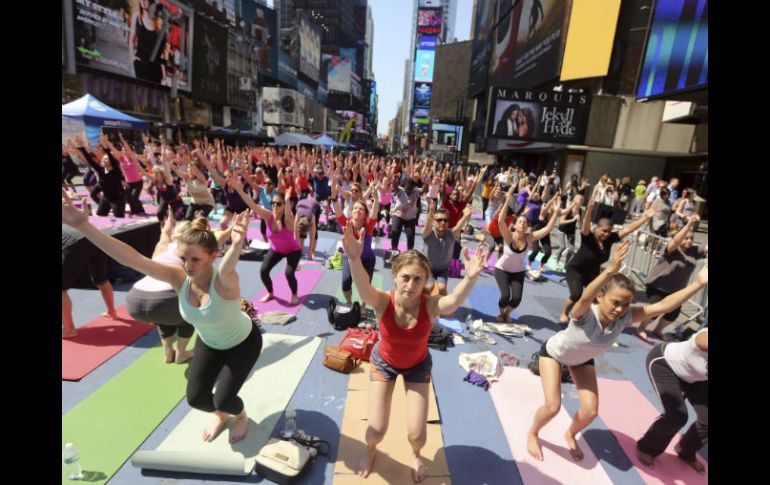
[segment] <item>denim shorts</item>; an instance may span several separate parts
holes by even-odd
[[[429,383],[431,380],[432,358],[429,352],[424,360],[411,368],[405,369],[399,369],[395,368],[386,362],[381,356],[379,352],[379,343],[373,347],[370,357],[370,370],[369,381],[375,381],[386,382],[395,381],[399,374],[404,376],[404,381],[414,383]]]

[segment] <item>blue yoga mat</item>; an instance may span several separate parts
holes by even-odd
[[[468,300],[464,306],[469,307],[473,309],[474,319],[480,314],[487,315],[482,319],[493,321],[499,313],[498,301],[500,297],[500,291],[496,286],[490,285],[476,285],[473,289]],[[517,319],[518,317],[514,311],[509,314],[512,319]]]
[[[458,333],[462,333],[463,331],[462,326],[462,322],[455,318],[438,317],[437,323],[443,326],[449,330]]]

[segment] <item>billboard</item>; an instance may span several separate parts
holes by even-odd
[[[438,37],[434,35],[420,35],[418,45],[418,50],[435,51]]]
[[[437,123],[433,123],[431,127],[433,132],[433,137],[434,143],[446,145],[462,146],[463,127],[459,125],[452,125]]]
[[[322,58],[327,70],[327,78],[328,90],[338,91],[347,93],[351,93],[351,60],[338,57],[333,55],[323,54]]]
[[[191,31],[193,10],[173,0],[158,0],[148,9],[142,8],[140,3],[135,10],[127,10],[123,7],[114,8],[115,2],[108,0],[73,0],[73,15],[76,64],[83,66],[170,87],[173,73],[176,72],[178,89],[191,90],[192,54],[192,40]],[[166,67],[175,65],[177,69]]]
[[[429,83],[416,83],[414,89],[414,106],[417,108],[429,108],[431,99],[432,91],[432,85]]]
[[[339,48],[339,57],[350,60],[351,62],[351,68],[352,72],[357,73],[357,69],[356,48]]]
[[[442,9],[418,9],[417,28],[417,32],[423,34],[432,34],[437,35],[441,33],[442,25]]]
[[[556,92],[549,90],[533,90],[499,87],[492,87],[491,92],[490,116],[487,126],[487,136],[504,139],[535,140],[566,144],[583,144],[585,137],[591,103],[591,94],[572,94]]]
[[[415,82],[432,82],[434,69],[435,57],[435,51],[417,50],[415,57]]]
[[[514,60],[517,36],[520,20],[522,16],[522,2],[518,2],[513,9],[508,8],[506,13],[502,14],[502,12],[498,23],[491,33],[492,36],[490,48],[490,55],[488,61],[488,85],[504,85],[509,84],[513,76],[514,66]],[[499,9],[503,10],[504,6],[500,4]]]
[[[681,0],[677,2],[656,2],[642,65],[637,86],[636,99],[659,97],[706,87],[708,80],[708,0]]]
[[[251,35],[255,42],[256,52],[258,62],[259,76],[265,75],[275,79],[278,77],[278,58],[277,45],[278,41],[277,26],[277,15],[274,9],[268,8],[256,3],[255,0],[242,0],[242,19],[246,27],[246,31]]]
[[[303,13],[300,17],[298,33],[299,43],[299,71],[315,81],[318,81],[321,55],[321,30],[319,26],[313,22]]]
[[[304,112],[305,96],[291,89],[271,87],[262,87],[261,99],[264,123],[283,125],[291,125],[300,127],[304,127],[305,119]]]
[[[281,49],[277,49],[278,59],[278,80],[290,86],[295,87],[297,80],[297,70],[296,61],[288,54]]]
[[[414,118],[428,118],[429,116],[429,109],[427,108],[415,108],[412,110]]]
[[[492,29],[496,6],[496,0],[477,2],[476,10],[475,25],[474,29],[475,35],[472,46],[471,62],[469,78],[468,97],[474,97],[486,88],[488,76],[488,63],[491,50],[491,42],[494,32]]]
[[[419,0],[419,7],[433,8],[436,7],[436,8],[441,7],[441,0]]]
[[[595,0],[591,2],[574,2],[571,10],[562,64],[560,72],[560,81],[606,76],[608,72],[621,1],[617,0]]]
[[[195,13],[195,28],[193,56],[194,64],[192,90],[194,97],[217,104],[227,104],[227,30],[216,23],[208,20],[203,15]]]
[[[506,84],[521,87],[534,87],[549,81],[559,76],[560,72],[567,24],[571,3],[564,0],[523,0],[519,3],[521,10],[521,16],[516,39],[514,68],[512,75]]]
[[[351,93],[353,97],[360,100],[363,97],[361,81],[360,77],[354,72],[351,72]]]
[[[370,92],[369,109],[368,113],[372,117],[376,110],[377,93],[376,92],[376,82],[372,80],[373,81],[369,81],[370,85]]]
[[[352,111],[337,110],[334,112],[343,119],[345,124],[351,119],[355,119],[352,129],[357,132],[365,132],[364,125],[364,118],[363,114]]]

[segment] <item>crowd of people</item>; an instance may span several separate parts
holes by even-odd
[[[290,304],[299,303],[296,274],[309,235],[307,259],[314,259],[319,227],[341,233],[344,257],[341,291],[350,305],[354,282],[363,304],[372,308],[381,337],[371,356],[370,416],[366,436],[367,451],[358,463],[358,473],[365,478],[374,466],[376,449],[387,429],[395,377],[403,374],[407,390],[408,438],[414,457],[413,480],[420,483],[428,474],[420,455],[426,436],[425,425],[432,364],[426,340],[439,315],[450,315],[464,303],[495,250],[499,255],[493,271],[499,292],[497,321],[511,323],[511,311],[521,305],[525,276],[542,271],[552,254],[551,234],[560,237],[555,268],[565,271],[569,291],[560,320],[564,328],[544,342],[538,358],[545,399],[526,438],[531,456],[543,460],[537,433],[560,410],[560,366],[567,367],[578,389],[580,408],[564,438],[575,460],[583,459],[575,438],[599,413],[594,359],[606,352],[624,329],[637,322],[643,338],[662,337],[662,329],[675,322],[681,305],[708,283],[707,267],[689,284],[698,258],[706,256],[708,247],[693,247],[693,228],[699,221],[692,188],[679,193],[677,179],[642,181],[633,189],[628,178],[613,180],[604,175],[594,186],[575,175],[563,184],[556,170],[536,177],[519,168],[493,169],[440,163],[436,160],[378,156],[321,149],[229,146],[219,140],[195,139],[191,147],[143,137],[143,147],[133,147],[120,135],[116,141],[104,136],[95,144],[78,137],[62,146],[63,274],[68,246],[83,236],[94,245],[93,254],[103,253],[147,276],[129,292],[128,310],[135,319],[158,324],[166,363],[192,361],[186,397],[191,406],[215,415],[201,437],[210,442],[233,417],[232,441],[243,439],[247,431],[246,413],[238,392],[261,353],[261,336],[258,328],[240,308],[240,287],[236,267],[251,218],[259,218],[261,238],[270,245],[259,274],[267,292],[262,302],[275,298],[270,271],[286,257],[284,276],[292,293]],[[679,456],[701,472],[694,454],[707,439],[707,329],[683,343],[662,342],[650,352],[649,372],[666,410],[639,442],[639,460],[650,466],[687,419],[682,397],[672,402],[667,395],[681,391],[695,406],[699,418],[682,441]],[[121,217],[145,215],[140,198],[143,191],[154,198],[163,231],[151,259],[98,229],[88,221],[89,198],[97,205],[96,215]],[[648,305],[632,305],[635,294],[633,282],[618,272],[628,253],[628,237],[643,228],[662,236],[673,236],[647,280]],[[395,289],[387,293],[371,286],[376,260],[371,238],[388,236]],[[461,238],[472,218],[474,192],[481,185],[482,240],[471,257]],[[62,299],[63,339],[76,335],[67,293],[76,272],[74,267],[63,275]],[[92,278],[104,293],[109,316],[116,317],[104,264],[89,258]],[[616,231],[612,220],[593,215],[597,203],[629,211],[632,221]],[[73,179],[77,170],[76,157],[88,168],[82,180],[89,194],[76,209]],[[414,248],[420,213],[426,212],[422,251]],[[463,278],[450,292],[447,281],[455,266],[464,269]],[[658,315],[664,315],[648,335],[644,330]],[[185,348],[195,332],[199,335],[191,352]],[[407,251],[397,251],[404,232]],[[576,230],[580,226],[580,245],[576,250]],[[537,271],[533,269],[539,252],[543,252]]]

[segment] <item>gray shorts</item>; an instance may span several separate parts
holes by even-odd
[[[414,383],[428,383],[431,381],[432,359],[429,351],[424,360],[418,364],[408,369],[399,369],[395,368],[386,362],[381,356],[379,352],[379,343],[373,347],[370,357],[370,371],[369,380],[372,381],[386,382],[395,381],[399,374],[404,376],[404,381]]]

